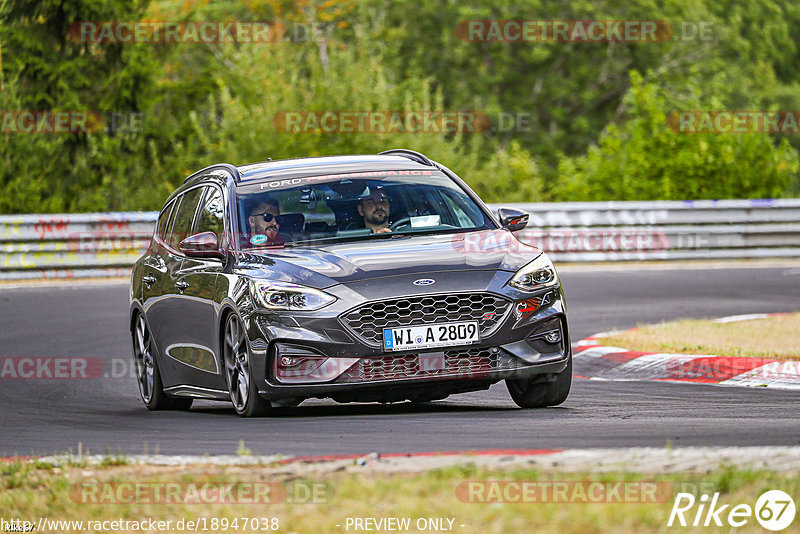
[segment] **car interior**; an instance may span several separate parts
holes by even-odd
[[[443,228],[457,228],[468,227],[474,224],[442,191],[434,187],[410,187],[406,184],[360,180],[356,181],[344,180],[338,182],[300,189],[295,189],[250,195],[242,204],[255,204],[267,197],[277,200],[281,209],[281,214],[278,218],[282,242],[293,242],[322,239],[333,237],[349,238],[370,235],[372,231],[365,227],[363,218],[358,212],[359,199],[372,188],[378,188],[386,193],[390,201],[389,221],[398,229],[405,230],[412,226],[412,218],[428,216],[435,217],[435,226]],[[243,246],[249,247],[249,227],[246,210],[239,209],[239,226],[246,229]]]

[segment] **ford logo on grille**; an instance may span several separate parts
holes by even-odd
[[[418,279],[413,282],[414,285],[419,286],[423,286],[430,285],[435,283],[435,280],[431,279]]]

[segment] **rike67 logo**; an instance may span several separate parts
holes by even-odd
[[[716,492],[711,496],[704,494],[697,499],[692,493],[677,493],[667,526],[722,527],[726,524],[730,527],[738,528],[747,525],[754,517],[763,529],[777,532],[785,529],[793,522],[796,512],[795,504],[791,496],[780,490],[769,490],[760,495],[753,508],[748,504],[738,504],[733,506],[719,503],[720,493]]]

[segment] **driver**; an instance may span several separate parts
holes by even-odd
[[[379,189],[371,189],[370,194],[359,201],[357,208],[359,215],[363,217],[365,227],[371,229],[373,233],[387,233],[392,231],[389,227],[389,218],[390,206],[388,197],[385,192]]]
[[[269,245],[283,243],[279,232],[280,226],[278,222],[280,215],[280,209],[278,201],[271,197],[267,197],[262,199],[251,207],[248,218],[248,222],[250,226],[252,240],[254,236],[262,235],[266,236],[266,240],[261,243],[251,243],[255,245]]]

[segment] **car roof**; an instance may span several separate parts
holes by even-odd
[[[183,184],[172,192],[165,202],[164,206],[189,189],[210,181],[215,182],[224,188],[227,181],[223,173],[225,169],[239,173],[239,181],[233,183],[244,185],[277,178],[289,178],[371,171],[417,170],[440,171],[439,167],[427,165],[404,156],[388,155],[369,155],[325,156],[277,160],[233,166],[229,164],[215,164],[196,172],[185,180]]]
[[[262,162],[238,166],[242,183],[282,177],[312,176],[316,175],[365,171],[400,170],[432,170],[432,167],[412,160],[406,157],[390,155],[349,155],[345,156],[331,156],[300,158]]]

